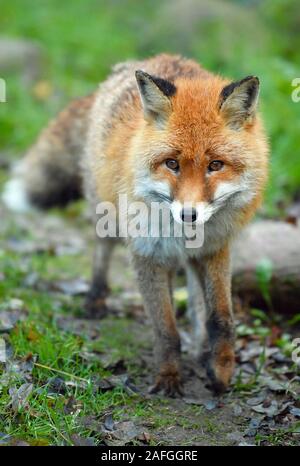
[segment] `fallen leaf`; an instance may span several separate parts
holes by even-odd
[[[250,437],[254,437],[257,433],[258,428],[259,428],[261,423],[261,419],[257,418],[252,418],[250,421],[250,422],[248,427],[244,433],[244,435]]]
[[[239,405],[234,405],[233,410],[234,415],[237,416],[241,416],[241,415],[243,411],[242,407]]]
[[[116,387],[115,386],[108,378],[93,378],[92,383],[95,392],[99,390],[102,391],[106,391],[111,390]]]
[[[77,400],[72,396],[66,400],[64,408],[64,413],[67,414],[73,414],[73,416],[76,412],[76,414],[80,412],[82,408],[82,402]]]
[[[70,437],[74,446],[96,446],[95,439],[88,437],[86,438],[76,434],[72,434]]]
[[[98,434],[102,432],[102,423],[100,423],[98,419],[94,416],[90,415],[89,416],[85,416],[81,417],[79,423],[85,428],[95,433],[99,433]]]
[[[205,408],[209,411],[213,410],[214,409],[218,406],[218,401],[216,400],[208,400],[208,401],[204,403]]]
[[[298,218],[296,216],[292,215],[288,215],[285,219],[285,223],[286,222],[294,226],[297,226],[298,222]]]
[[[241,442],[237,445],[242,447],[245,446],[247,447],[252,446],[256,446],[253,442],[252,444],[245,441],[246,442]]]
[[[50,441],[47,439],[40,438],[42,439],[37,439],[30,441],[30,446],[48,446],[50,445]]]
[[[124,358],[118,357],[116,358],[112,351],[111,353],[99,356],[99,361],[101,362],[101,366],[105,369],[106,369],[115,373],[115,374],[123,372],[127,370]]]
[[[85,295],[89,290],[90,286],[88,282],[87,281],[80,278],[76,278],[78,279],[68,280],[64,280],[58,281],[53,283],[52,286],[55,291],[58,291],[71,296],[81,295]]]
[[[300,408],[292,407],[290,409],[290,413],[294,415],[296,417],[300,417]]]
[[[26,383],[21,385],[18,389],[14,387],[9,388],[9,393],[11,398],[11,402],[10,403],[12,407],[13,411],[17,413],[21,408],[25,408],[29,407],[27,401],[30,395],[33,390],[33,384],[30,383]]]
[[[22,381],[31,382],[32,378],[32,372],[36,358],[30,353],[22,359],[6,359],[5,367],[5,371],[3,373],[0,378],[0,386],[10,386],[15,383]]]
[[[29,445],[31,444],[26,441],[21,439],[15,438],[14,438],[9,442],[9,446],[31,446]]]
[[[6,304],[5,302],[5,307],[10,311],[20,311],[25,310],[25,305],[23,301],[17,298],[11,298]]]
[[[131,421],[122,421],[115,423],[114,431],[108,431],[104,428],[103,432],[103,436],[107,445],[112,446],[114,445],[119,446],[123,446],[131,442],[136,439],[144,433],[141,427],[137,426]]]
[[[244,441],[244,438],[241,432],[237,431],[236,432],[232,432],[227,434],[226,437],[229,441],[235,444],[238,444]]]
[[[4,446],[9,445],[9,442],[12,437],[8,434],[3,432],[0,432],[0,446]]]
[[[248,406],[256,406],[262,404],[265,399],[266,395],[264,394],[256,397],[248,398],[246,402]]]
[[[11,310],[9,311],[0,311],[0,333],[3,332],[7,332],[11,331],[19,320],[23,320],[26,316],[26,314],[20,310]]]
[[[113,375],[109,377],[101,378],[95,377],[91,380],[94,387],[94,391],[100,390],[101,391],[106,391],[111,390],[117,387],[121,387],[130,395],[139,393],[139,390],[133,384],[127,374],[121,374],[123,375],[115,376]]]
[[[80,380],[68,380],[70,381],[66,381],[65,384],[68,387],[73,387],[77,389],[86,390],[87,386],[88,388],[89,383],[88,381]]]
[[[282,413],[289,407],[291,403],[290,402],[284,403],[281,407],[277,401],[277,400],[272,399],[274,400],[265,400],[265,402],[261,404],[252,407],[251,409],[256,412],[263,414],[269,417],[273,417],[278,415]]]
[[[115,423],[111,414],[105,415],[103,425],[105,429],[109,431],[113,431],[115,428]]]
[[[266,359],[271,357],[271,356],[279,351],[279,350],[280,349],[271,347],[272,348],[266,348],[260,345],[254,344],[250,345],[245,349],[241,350],[239,354],[239,358],[241,362],[248,362],[260,356],[264,356]]]
[[[139,440],[140,440],[144,443],[149,444],[152,438],[151,434],[148,432],[143,432],[142,435],[139,436]]]
[[[30,327],[26,335],[27,339],[30,341],[34,342],[38,341],[41,337],[41,333],[40,335],[33,327]]]
[[[272,377],[268,376],[260,376],[258,380],[261,385],[264,386],[268,387],[271,391],[278,392],[282,392],[286,391],[288,387],[288,383],[277,380]]]
[[[49,394],[64,394],[67,392],[67,388],[65,382],[62,378],[58,377],[53,377],[51,378],[50,378],[47,384],[47,390]]]

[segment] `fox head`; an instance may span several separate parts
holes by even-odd
[[[135,182],[135,195],[146,200],[169,202],[175,220],[191,222],[207,222],[221,209],[228,208],[238,210],[257,202],[265,184],[267,159],[267,142],[257,112],[259,89],[258,77],[250,76],[236,82],[231,83],[217,76],[201,78],[177,78],[174,83],[138,70],[136,76],[143,112],[143,121],[134,143],[136,177]]]

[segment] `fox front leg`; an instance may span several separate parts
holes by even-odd
[[[231,281],[230,264],[228,246],[212,256],[207,257],[201,265],[194,264],[198,271],[199,277],[203,285],[207,311],[206,327],[207,331],[210,349],[210,356],[207,365],[207,372],[212,383],[213,389],[217,392],[221,392],[225,391],[229,384],[234,371],[235,361],[234,343],[235,339],[234,323],[233,319],[231,297]]]
[[[93,273],[91,286],[86,298],[85,305],[86,316],[91,319],[104,317],[108,312],[106,304],[106,300],[109,290],[107,279],[108,271],[110,260],[115,243],[114,239],[108,238],[96,238],[93,262]]]
[[[204,345],[207,339],[206,328],[206,308],[203,289],[201,282],[198,276],[198,271],[194,269],[195,268],[188,264],[186,266],[186,273],[188,293],[188,306],[187,315],[190,321],[193,333],[193,349],[196,357],[200,359],[202,356]]]
[[[145,309],[151,319],[153,325],[155,341],[154,348],[155,355],[158,368],[158,374],[154,385],[151,389],[152,393],[161,391],[170,396],[174,396],[177,394],[183,395],[183,389],[180,371],[180,338],[176,326],[176,322],[173,310],[172,301],[170,290],[171,274],[164,268],[156,265],[144,258],[135,255],[133,260],[137,275],[139,288],[142,295]]]

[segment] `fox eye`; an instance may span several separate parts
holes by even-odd
[[[208,166],[208,170],[211,172],[213,171],[217,171],[221,170],[225,163],[219,160],[215,160],[211,162],[210,162]]]
[[[171,170],[177,172],[179,168],[179,164],[177,160],[173,159],[167,159],[165,162],[166,166]]]

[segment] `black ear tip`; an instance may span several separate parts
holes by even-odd
[[[142,71],[139,69],[135,71],[135,75],[136,79],[140,79],[140,78],[142,75]]]
[[[135,71],[135,76],[137,80],[144,80],[151,77],[150,76],[150,75],[144,71],[140,69],[139,69]]]
[[[255,82],[258,86],[260,83],[260,81],[258,77],[257,76],[253,76],[251,77],[253,82]]]
[[[247,76],[247,77],[241,80],[241,83],[252,81],[254,84],[259,85],[260,83],[260,81],[258,77],[254,75],[250,75],[252,76]]]

